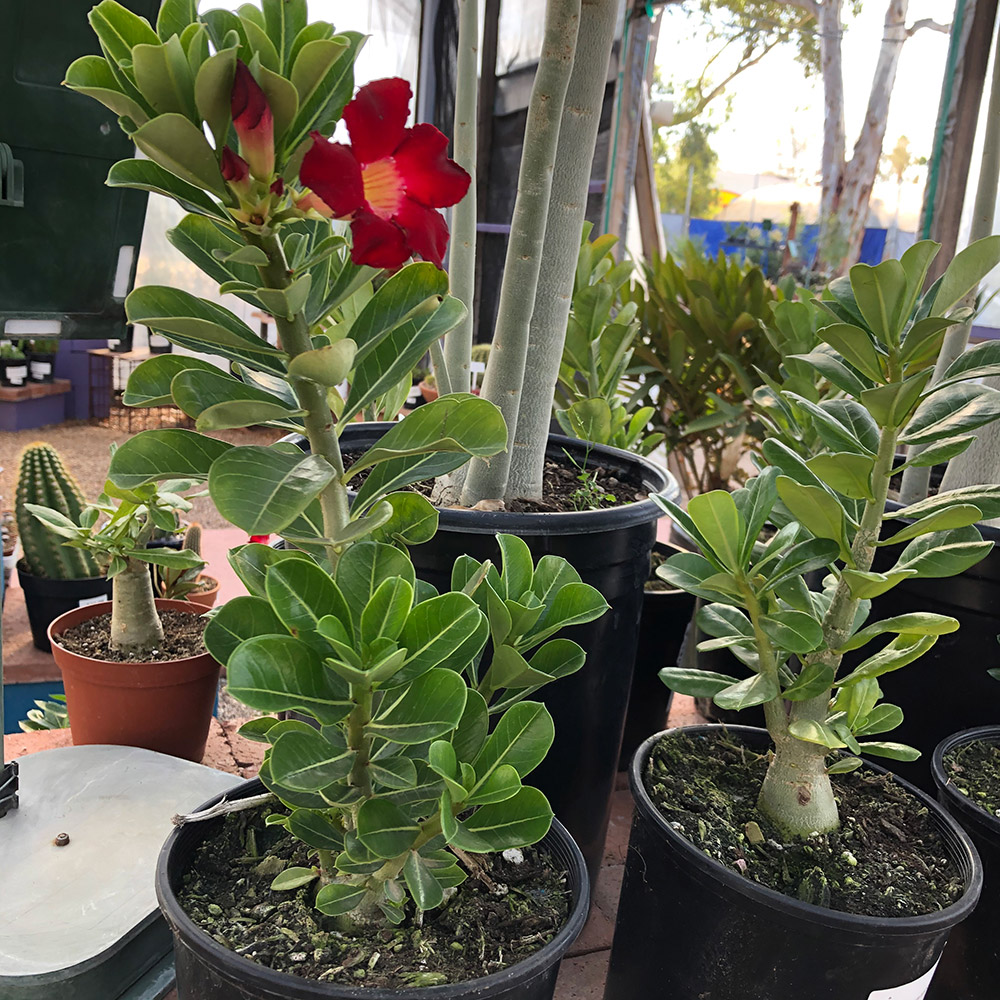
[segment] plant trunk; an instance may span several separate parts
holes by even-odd
[[[164,634],[155,605],[151,574],[147,564],[137,559],[128,559],[126,568],[114,576],[111,629],[111,647],[131,655],[147,656],[163,642]]]
[[[885,16],[882,43],[875,70],[864,122],[850,161],[843,170],[837,208],[840,232],[845,243],[845,251],[837,266],[838,273],[843,272],[858,259],[868,215],[870,197],[878,170],[887,124],[889,106],[903,44],[907,38],[905,23],[909,0],[890,0]]]
[[[506,257],[493,345],[481,395],[501,409],[510,435],[516,429],[529,341],[529,330],[537,289],[562,111],[573,66],[582,0],[547,0],[543,48],[532,91],[524,139],[517,194]],[[474,459],[470,465],[462,497],[463,504],[470,507],[483,500],[505,498],[511,459],[510,448],[488,460]]]
[[[997,190],[1000,183],[1000,59],[995,59],[985,130],[983,150],[969,239],[970,244],[993,234],[997,206]],[[949,462],[942,488],[951,489],[959,486],[1000,483],[1000,424],[995,422],[978,430],[976,440],[968,450]],[[931,386],[941,381],[946,370],[967,348],[972,319],[946,331],[936,363]],[[929,493],[930,468],[911,468],[904,471],[900,495],[902,503],[910,504],[925,498]],[[960,305],[974,308],[978,289],[970,293]],[[997,387],[996,380],[987,379],[985,384]],[[924,449],[913,449],[913,455]]]
[[[445,337],[443,357],[451,392],[468,393],[471,387],[471,349],[473,340],[476,249],[477,195],[475,179],[477,171],[477,117],[478,89],[477,85],[479,37],[478,0],[458,0],[460,4],[454,124],[454,155],[456,162],[468,172],[473,179],[465,196],[453,209],[449,263],[451,293],[465,304],[468,310],[465,320]]]
[[[602,106],[619,5],[617,0],[583,0],[576,53],[560,124],[557,155],[546,224],[546,252],[541,265],[530,330],[522,397],[511,447],[511,467],[506,497],[541,498],[545,453],[554,395],[565,339]]]
[[[788,735],[775,739],[775,753],[762,785],[758,800],[758,808],[781,828],[801,837],[813,832],[826,832],[837,827],[836,821],[831,828],[831,816],[836,817],[838,812],[831,783],[826,770],[826,755],[830,752],[824,747],[808,743]]]

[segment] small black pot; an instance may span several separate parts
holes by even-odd
[[[695,598],[681,590],[649,590],[644,590],[638,642],[618,767],[619,772],[626,770],[636,749],[652,733],[662,730],[669,714],[674,693],[657,677],[660,669],[677,665],[682,643],[694,610]],[[668,556],[683,551],[667,543],[656,542],[653,547],[653,554]]]
[[[23,561],[18,563],[18,580],[23,591],[34,647],[45,652],[52,652],[47,633],[48,626],[55,618],[82,605],[110,600],[112,595],[112,583],[103,577],[68,580],[46,578],[33,575],[26,570]]]
[[[29,350],[26,354],[28,364],[30,381],[37,383],[51,383],[54,378],[55,353],[38,353]]]
[[[927,1000],[996,1000],[1000,979],[1000,820],[971,801],[950,783],[943,761],[945,754],[969,743],[980,741],[1000,744],[1000,726],[987,726],[967,730],[948,737],[937,746],[932,757],[931,768],[940,804],[965,829],[979,853],[983,865],[985,890],[977,910],[953,931]]]
[[[552,1000],[561,959],[582,930],[589,910],[588,874],[581,853],[563,826],[557,820],[542,843],[568,872],[567,887],[572,896],[567,922],[549,943],[521,963],[468,983],[410,989],[371,989],[343,986],[301,978],[261,966],[226,949],[192,921],[182,909],[175,894],[202,839],[220,820],[175,826],[159,855],[156,872],[156,893],[161,910],[173,933],[178,1000],[467,1000]],[[265,791],[257,778],[225,794],[209,800],[199,809],[205,809],[225,798],[242,799]]]
[[[902,783],[931,810],[952,855],[967,881],[964,897],[944,910],[922,916],[888,919],[865,917],[817,907],[760,886],[709,857],[670,826],[645,791],[642,777],[651,749],[665,734],[660,733],[643,743],[632,761],[629,784],[636,804],[604,1000],[635,1000],[642,997],[733,1000],[920,1000],[952,928],[974,909],[982,887],[982,870],[974,847],[959,826],[925,794]],[[753,746],[769,746],[767,731],[732,726],[727,730]],[[700,726],[684,730],[693,735],[717,731],[718,727]],[[866,767],[884,774],[884,769],[866,763]]]
[[[28,361],[24,359],[18,359],[2,358],[0,362],[0,386],[19,388],[25,386],[28,382]]]

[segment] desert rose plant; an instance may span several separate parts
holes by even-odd
[[[869,623],[870,600],[908,577],[949,577],[977,563],[991,548],[973,525],[1000,512],[1000,486],[975,487],[942,493],[892,513],[885,508],[891,478],[909,463],[894,464],[898,444],[926,446],[914,461],[931,463],[956,455],[971,444],[972,431],[1000,415],[1000,393],[973,381],[1000,370],[995,344],[973,349],[954,361],[943,380],[929,385],[938,348],[958,303],[1000,259],[1000,237],[990,237],[961,252],[927,295],[920,295],[937,244],[920,242],[898,260],[852,267],[849,283],[833,285],[832,316],[817,332],[828,350],[802,357],[842,389],[842,397],[815,403],[786,389],[781,395],[809,418],[824,450],[802,455],[776,439],[764,440],[765,467],[741,491],[714,491],[691,499],[686,510],[661,500],[702,551],[673,556],[657,571],[666,581],[706,600],[697,621],[710,638],[700,648],[730,648],[753,672],[747,679],[681,669],[665,669],[660,676],[676,691],[715,699],[725,709],[762,705],[775,750],[758,800],[761,811],[792,837],[835,829],[840,821],[829,775],[860,766],[859,753],[911,761],[919,751],[871,737],[890,732],[903,719],[899,707],[880,703],[879,676],[910,664],[959,623],[953,618],[919,611]],[[842,655],[888,637],[889,641],[847,673],[840,671]],[[883,574],[871,569],[877,547],[904,545],[894,566]],[[822,590],[809,590],[804,575],[825,568]],[[764,543],[757,540],[767,523],[780,529]],[[839,749],[849,754],[829,759]]]
[[[176,511],[190,511],[191,503],[182,494],[196,485],[191,481],[175,480],[123,490],[109,481],[96,501],[85,506],[75,521],[58,509],[27,503],[25,508],[51,532],[66,539],[64,546],[87,551],[103,566],[107,566],[106,577],[114,580],[110,642],[112,647],[135,656],[144,656],[163,643],[164,633],[154,602],[154,592],[150,564],[179,572],[203,565],[199,553],[187,549],[145,548],[156,527],[168,529],[176,523]]]
[[[521,782],[543,759],[553,739],[553,721],[544,705],[526,699],[543,685],[579,670],[585,651],[569,638],[550,638],[566,626],[591,621],[605,612],[608,604],[559,557],[543,556],[535,567],[524,541],[500,534],[501,569],[463,555],[455,564],[451,591],[440,595],[417,579],[406,551],[383,542],[363,541],[347,549],[332,576],[305,553],[252,544],[233,551],[230,560],[251,594],[228,602],[206,628],[206,645],[227,667],[229,691],[250,706],[269,712],[295,710],[312,716],[320,727],[268,717],[247,723],[240,732],[269,744],[260,778],[290,811],[270,817],[316,851],[316,865],[279,872],[272,888],[290,890],[315,882],[315,905],[326,915],[352,914],[351,921],[402,920],[407,897],[422,911],[439,906],[445,890],[465,880],[459,857],[475,872],[467,856],[534,844],[548,832],[553,814],[542,792]]]

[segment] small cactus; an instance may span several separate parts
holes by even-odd
[[[103,576],[100,565],[92,553],[82,549],[66,546],[26,509],[25,504],[33,503],[56,509],[76,523],[86,504],[77,481],[65,467],[58,453],[45,442],[37,442],[26,447],[21,454],[15,501],[16,518],[23,551],[23,561],[30,574],[51,579],[79,579]]]
[[[184,540],[183,549],[191,551],[201,556],[202,528],[200,524],[196,522],[189,525],[184,535]]]

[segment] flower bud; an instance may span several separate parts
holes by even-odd
[[[238,61],[231,94],[231,108],[234,127],[240,141],[240,150],[255,177],[262,180],[270,180],[275,166],[273,117],[266,96],[243,61]]]

